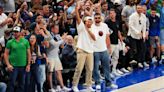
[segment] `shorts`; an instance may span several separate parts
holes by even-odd
[[[63,70],[62,64],[59,58],[48,58],[48,63],[49,61],[48,66],[48,71],[51,72],[58,71],[59,70]]]
[[[160,44],[163,45],[164,45],[164,29],[161,29],[160,34]]]
[[[160,42],[159,36],[157,40],[156,41],[155,36],[149,36],[150,45],[154,46],[155,45]]]

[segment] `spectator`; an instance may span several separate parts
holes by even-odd
[[[72,87],[73,91],[78,92],[79,92],[79,90],[77,86],[78,86],[79,81],[84,65],[86,65],[86,78],[87,90],[90,91],[95,91],[92,87],[92,79],[93,63],[93,41],[97,40],[96,39],[94,33],[93,35],[93,30],[91,30],[92,20],[92,18],[88,16],[84,18],[84,23],[80,17],[79,11],[82,7],[78,2],[75,9],[77,24],[78,35],[77,48],[77,64],[74,75],[73,80],[73,85]]]
[[[156,46],[156,53],[158,62],[160,59],[160,42],[159,38],[160,32],[160,26],[159,22],[160,24],[160,19],[156,14],[156,8],[152,8],[151,11],[151,15],[148,16],[150,24],[149,29],[149,33],[150,47],[150,57],[152,60],[152,62],[154,62],[152,58],[153,58],[155,51],[154,47],[155,48]],[[154,46],[155,44],[155,47]]]
[[[17,26],[13,28],[13,34],[15,38],[12,39],[8,41],[5,49],[4,57],[6,65],[10,75],[9,74],[10,82],[8,88],[9,88],[9,92],[14,92],[14,88],[16,80],[18,76],[19,73],[20,77],[18,81],[18,87],[17,92],[24,92],[25,78],[25,73],[30,71],[30,59],[31,61],[30,47],[29,43],[26,39],[22,38],[21,39],[20,31],[21,33],[21,28]]]
[[[108,25],[102,22],[101,15],[98,13],[97,12],[94,16],[94,24],[92,25],[92,29],[94,30],[93,34],[94,33],[96,37],[96,41],[94,43],[94,64],[93,73],[93,77],[95,81],[96,87],[97,90],[101,90],[100,79],[99,68],[100,60],[101,62],[101,66],[102,66],[105,78],[106,87],[117,88],[117,85],[113,84],[112,84],[111,80],[110,71],[110,66],[109,61],[110,63],[108,50],[110,47],[110,37],[109,39],[110,32],[110,28],[109,30]]]
[[[142,7],[141,5],[137,5],[136,10],[136,12],[132,14],[129,18],[129,27],[128,34],[128,38],[130,42],[130,49],[131,47],[129,54],[130,52],[130,57],[132,61],[131,63],[133,63],[137,61],[138,65],[138,67],[143,68],[142,54],[143,48],[143,42],[145,41],[146,33],[146,17],[143,13],[142,15]]]
[[[50,88],[50,90],[51,92],[55,92],[54,88],[53,90],[52,78],[52,74],[55,70],[55,72],[57,76],[56,75],[58,82],[59,80],[60,87],[61,85],[62,90],[58,90],[61,91],[71,91],[71,89],[66,87],[67,86],[64,86],[62,75],[61,70],[63,69],[62,66],[59,56],[59,46],[64,43],[65,39],[65,38],[67,34],[64,34],[62,38],[64,38],[57,41],[56,42],[53,38],[53,36],[51,36],[50,40],[47,41],[49,41],[49,45],[47,47],[47,51],[46,49],[48,60],[48,64],[49,68],[48,73],[48,80]],[[51,30],[53,33],[59,30],[59,27],[56,25],[52,26],[53,28]],[[54,34],[50,33],[52,34],[50,35],[56,35]],[[59,38],[59,35],[58,36]]]
[[[161,59],[164,60],[164,1],[162,1],[162,5],[160,13],[160,37],[161,51]]]
[[[0,4],[0,31],[1,29],[0,33],[0,37],[4,36],[4,32],[7,28],[7,23],[11,21],[12,19],[11,18],[7,18],[7,16],[4,12],[3,14],[3,8]]]
[[[118,40],[119,38],[122,43],[122,40],[123,42],[122,37],[120,30],[120,24],[118,20],[116,18],[116,13],[114,9],[111,9],[109,13],[109,19],[106,20],[105,22],[106,22],[108,26],[113,32],[110,36],[111,44],[111,49],[110,47],[111,51],[110,54],[112,57],[111,61],[112,65],[112,74],[117,76],[121,76],[119,75],[123,73],[122,72],[118,70],[116,70],[117,65],[118,63],[119,55]]]

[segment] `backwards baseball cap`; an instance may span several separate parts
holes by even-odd
[[[21,28],[18,26],[17,26],[13,28],[13,31],[21,32]]]
[[[93,18],[89,16],[86,16],[84,19],[84,21],[89,20],[93,20]]]

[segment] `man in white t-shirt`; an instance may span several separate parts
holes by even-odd
[[[101,60],[101,66],[102,66],[105,78],[106,87],[118,88],[117,87],[117,86],[113,84],[112,84],[111,80],[110,71],[110,63],[109,65],[110,60],[109,59],[108,48],[110,48],[110,39],[109,37],[111,32],[112,32],[109,28],[107,24],[102,22],[101,15],[100,13],[96,13],[94,16],[94,24],[92,25],[92,29],[94,29],[94,33],[96,37],[96,41],[94,43],[94,62],[93,77],[95,81],[97,91],[98,90],[102,89],[101,88],[100,82],[99,65]]]
[[[77,88],[81,74],[85,64],[86,72],[86,83],[88,92],[93,91],[91,92],[95,91],[92,87],[92,79],[93,63],[93,43],[96,39],[94,33],[93,35],[93,30],[91,30],[92,20],[92,18],[88,16],[87,15],[84,19],[84,23],[80,17],[79,13],[79,9],[81,8],[80,4],[77,4],[75,10],[76,14],[77,26],[78,35],[77,48],[77,64],[73,78],[73,80],[72,84],[73,84],[72,88],[74,92],[79,92],[79,89]]]

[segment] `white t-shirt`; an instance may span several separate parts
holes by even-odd
[[[101,21],[100,26],[96,26],[95,24],[92,25],[92,29],[94,29],[93,33],[94,33],[96,37],[96,41],[94,43],[94,50],[95,52],[99,52],[106,51],[107,50],[106,39],[107,34],[110,34],[109,29],[107,25],[108,24],[106,24],[102,22]],[[99,31],[102,31],[103,33],[103,35],[101,36],[99,35]]]
[[[7,15],[3,13],[0,15],[0,24],[6,20],[7,19]],[[2,27],[0,27],[0,37],[4,36],[4,32],[7,28],[7,25],[6,25]]]
[[[93,53],[93,42],[94,42],[87,31],[85,26],[82,20],[81,21],[79,25],[77,25],[78,36],[77,47],[77,48],[81,49],[89,53]],[[91,27],[90,31],[93,33],[94,29],[93,31]]]
[[[0,39],[0,42],[3,47],[5,47],[5,40],[3,35]]]

